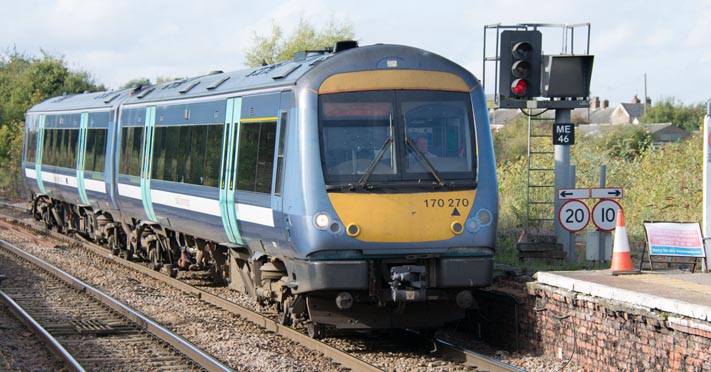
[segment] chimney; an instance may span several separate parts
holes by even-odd
[[[593,109],[598,109],[600,106],[600,100],[598,96],[594,96],[596,97],[592,97],[590,101],[590,108]]]
[[[644,106],[649,107],[651,107],[652,103],[652,101],[650,97],[646,97],[646,105]]]
[[[631,103],[637,104],[641,103],[641,101],[638,97],[636,93],[635,95],[632,99],[632,102]]]
[[[602,109],[607,109],[609,106],[609,100],[605,99],[604,101],[603,99],[602,105]]]

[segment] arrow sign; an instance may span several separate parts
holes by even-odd
[[[623,189],[618,187],[614,188],[592,188],[591,191],[592,198],[611,199],[618,199],[623,197]]]
[[[590,198],[590,189],[586,188],[576,189],[560,188],[557,195],[559,200],[578,199],[586,199]]]

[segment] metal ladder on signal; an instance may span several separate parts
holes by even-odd
[[[540,117],[544,113],[534,114],[531,109],[527,109],[528,125],[527,185],[526,194],[527,207],[526,214],[526,231],[530,232],[535,230],[538,235],[552,235],[554,230],[555,202],[555,181],[554,177],[555,167],[554,149],[551,137],[552,119]]]

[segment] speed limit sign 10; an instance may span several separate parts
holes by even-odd
[[[587,205],[581,201],[576,199],[571,199],[564,203],[560,208],[558,215],[558,219],[561,226],[569,232],[577,232],[583,230],[588,224],[590,220],[590,211]]]
[[[614,200],[608,199],[603,199],[596,203],[592,210],[594,224],[600,231],[607,232],[614,230],[616,227],[616,221],[617,213],[621,208],[620,204]]]

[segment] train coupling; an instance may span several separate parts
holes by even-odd
[[[424,266],[409,266],[392,266],[390,272],[391,276],[391,290],[392,300],[396,302],[401,302],[426,301],[426,271]]]

